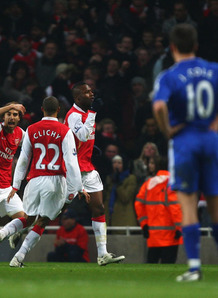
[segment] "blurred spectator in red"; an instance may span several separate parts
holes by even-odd
[[[9,65],[8,72],[10,73],[13,63],[17,61],[22,61],[26,63],[29,68],[29,72],[32,77],[36,76],[35,75],[35,71],[36,63],[37,59],[41,57],[42,55],[43,54],[39,52],[33,49],[32,50],[31,41],[29,37],[29,36],[23,34],[19,36],[17,40],[19,49],[17,53],[18,54],[15,54],[11,60]]]
[[[32,26],[30,31],[30,35],[32,47],[32,49],[34,49],[40,52],[44,51],[43,50],[43,47],[47,39],[46,35],[46,31],[45,26],[44,24],[35,22]]]
[[[119,143],[119,141],[118,137],[116,133],[116,126],[113,120],[109,118],[104,118],[106,119],[102,119],[98,125],[98,130],[96,133],[95,144],[103,150],[104,150],[106,146],[112,142],[117,143],[115,142]]]
[[[47,256],[47,261],[50,262],[90,262],[88,252],[88,235],[84,227],[78,223],[75,212],[71,209],[66,209],[63,214],[61,218],[62,223],[56,234],[56,239],[54,244],[55,246],[55,252],[49,252]]]

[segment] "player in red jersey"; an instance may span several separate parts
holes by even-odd
[[[96,113],[100,105],[101,105],[98,100],[94,100],[94,95],[89,85],[84,82],[80,82],[75,84],[72,90],[75,103],[71,109],[68,112],[65,119],[65,124],[71,129],[74,134],[75,138],[78,155],[78,160],[82,177],[84,188],[90,195],[90,201],[89,206],[92,213],[92,225],[95,236],[98,255],[97,261],[100,266],[119,262],[126,258],[123,256],[118,257],[111,253],[107,253],[106,243],[107,233],[106,229],[105,214],[103,202],[103,194],[102,196],[103,185],[99,175],[91,161],[92,153],[95,140],[95,121]]]
[[[3,120],[0,124],[0,217],[7,215],[13,219],[19,217],[24,216],[23,204],[21,200],[17,194],[15,195],[14,200],[8,203],[7,198],[12,188],[11,186],[12,178],[12,164],[14,156],[20,144],[23,139],[25,133],[21,128],[17,126],[22,116],[25,112],[25,107],[22,105],[15,102],[11,102],[0,108],[0,114]]]
[[[87,202],[89,202],[89,196],[83,189],[82,181],[77,158],[77,154],[73,135],[71,130],[57,120],[57,115],[60,109],[58,101],[55,97],[46,97],[43,102],[42,110],[44,114],[42,120],[29,126],[26,132],[22,146],[22,150],[15,169],[13,187],[8,197],[8,201],[12,201],[16,192],[20,187],[22,181],[25,177],[31,159],[31,165],[28,177],[29,181],[24,191],[23,202],[24,209],[27,216],[15,219],[3,227],[0,231],[0,241],[22,229],[33,224],[37,216],[36,224],[26,237],[20,249],[15,255],[10,264],[11,267],[22,267],[23,260],[28,251],[38,242],[45,228],[49,221],[55,219],[60,212],[65,203],[66,197],[73,198],[74,192],[79,192],[80,196],[84,195]]]

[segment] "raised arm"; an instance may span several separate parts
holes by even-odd
[[[14,109],[19,111],[23,114],[21,115],[24,115],[26,111],[25,107],[21,104],[12,103],[12,104],[4,106],[5,107],[0,107],[0,115],[2,115],[9,111],[9,110]]]
[[[81,116],[79,113],[72,113],[69,117],[68,119],[69,127],[79,140],[83,142],[86,142],[92,133],[94,129],[96,113],[94,112],[90,112],[85,122],[83,124]]]

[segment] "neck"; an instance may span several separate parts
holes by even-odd
[[[13,133],[14,129],[10,129],[9,127],[5,126],[4,125],[4,129],[6,133]]]
[[[50,117],[57,118],[57,113],[52,114],[48,115],[49,114],[44,113],[44,117]]]
[[[191,59],[195,57],[195,54],[194,53],[186,54],[174,53],[173,57],[174,57],[175,62],[180,62],[182,61]]]

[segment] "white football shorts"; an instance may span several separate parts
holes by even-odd
[[[5,217],[3,216],[7,215],[10,217],[11,217],[15,214],[22,211],[23,213],[24,211],[23,204],[19,196],[15,193],[14,197],[10,199],[10,201],[11,202],[7,203],[7,198],[9,194],[12,189],[12,187],[7,187],[9,188],[1,189],[0,190],[0,217]]]
[[[28,216],[34,216],[39,215],[42,217],[47,217],[52,220],[56,218],[60,212],[65,202],[67,190],[66,180],[65,177],[58,175],[60,176],[41,176],[33,178],[29,181],[25,188],[23,198],[23,206],[25,211]]]
[[[81,172],[83,186],[84,186],[85,191],[89,193],[101,191],[103,190],[103,184],[100,177],[99,173],[95,170],[88,172]]]

